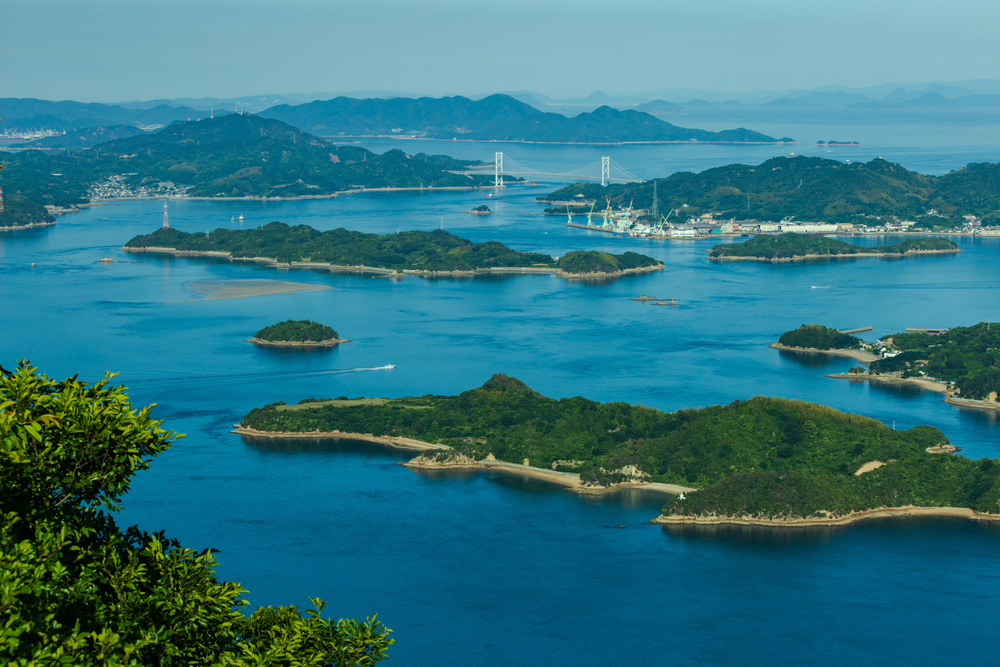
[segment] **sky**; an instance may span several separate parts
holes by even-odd
[[[104,102],[174,98],[385,90],[434,96],[528,90],[559,98],[584,96],[598,89],[610,94],[685,87],[726,91],[805,89],[838,84],[855,88],[892,82],[953,81],[997,76],[1000,5],[996,0],[690,0],[431,0],[275,1],[245,0],[130,0],[24,0],[3,4],[0,96]]]

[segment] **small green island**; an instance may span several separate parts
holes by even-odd
[[[837,239],[814,235],[788,232],[777,235],[760,234],[742,243],[716,245],[711,249],[710,258],[715,261],[757,261],[777,263],[826,258],[849,257],[900,257],[918,255],[960,253],[956,243],[947,239],[931,237],[908,238],[898,243],[874,247],[862,247]]]
[[[741,523],[788,526],[847,523],[872,516],[925,513],[1000,520],[1000,459],[971,460],[949,454],[956,450],[940,430],[926,425],[895,431],[878,421],[806,402],[765,397],[670,413],[622,402],[598,403],[578,396],[558,400],[545,397],[514,378],[497,373],[482,386],[454,396],[429,395],[394,399],[305,399],[292,406],[280,401],[250,411],[233,432],[250,438],[336,438],[365,440],[422,452],[405,465],[425,471],[459,468],[505,470],[550,480],[577,492],[598,492],[624,485],[637,485],[678,494],[664,506],[659,523]]]
[[[165,253],[190,257],[219,257],[270,264],[399,275],[417,275],[425,277],[474,275],[484,273],[524,273],[553,274],[566,278],[584,278],[595,275],[610,276],[661,270],[663,263],[647,256],[629,252],[619,255],[582,251],[570,252],[558,259],[542,253],[515,251],[498,242],[474,243],[443,230],[403,232],[383,235],[338,229],[322,232],[306,225],[289,226],[280,222],[273,222],[259,228],[239,230],[221,228],[209,233],[188,233],[172,228],[161,228],[150,234],[133,237],[124,247],[125,252]]]
[[[796,329],[783,333],[780,337],[778,343],[770,344],[771,348],[799,352],[816,352],[836,356],[850,357],[862,362],[867,363],[878,359],[877,349],[859,338],[835,329],[815,324],[805,324]]]
[[[340,339],[337,331],[330,327],[310,320],[294,320],[290,319],[266,327],[260,330],[248,341],[256,345],[268,347],[306,348],[327,347],[333,347],[352,341],[345,339]]]
[[[484,204],[469,210],[468,213],[474,215],[490,215],[492,212],[490,208]]]

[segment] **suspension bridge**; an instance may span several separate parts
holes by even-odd
[[[502,152],[496,152],[494,156],[464,170],[451,171],[451,173],[470,176],[481,175],[493,175],[495,186],[502,187],[504,176],[543,180],[548,179],[600,182],[603,186],[612,183],[624,183],[643,182],[643,180],[630,173],[607,156],[575,170],[563,173],[545,172],[533,169],[507,156]]]

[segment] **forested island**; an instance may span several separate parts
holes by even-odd
[[[14,194],[38,205],[69,207],[107,198],[176,195],[210,198],[272,198],[331,197],[338,192],[362,189],[472,187],[489,185],[493,180],[485,176],[470,177],[449,173],[476,163],[443,156],[410,155],[395,149],[379,155],[357,146],[337,146],[279,121],[246,114],[233,114],[212,119],[174,123],[159,131],[114,139],[74,153],[31,150],[3,155],[0,183],[6,198]]]
[[[949,444],[940,430],[925,425],[898,432],[877,421],[814,404],[776,398],[758,397],[725,405],[669,413],[619,402],[602,404],[579,397],[556,400],[542,396],[515,378],[496,374],[482,386],[454,396],[420,396],[397,399],[303,400],[297,406],[277,402],[249,411],[235,432],[256,437],[286,436],[359,438],[428,449],[409,464],[415,468],[512,466],[516,470],[549,474],[570,487],[600,489],[620,484],[657,483],[698,490],[666,503],[660,522],[726,521],[787,524],[847,522],[877,511],[907,511],[911,508],[958,508],[968,516],[1000,519],[1000,460],[975,460],[934,452]]]
[[[558,260],[546,254],[515,251],[498,242],[474,243],[443,230],[403,232],[383,235],[338,229],[322,232],[305,225],[289,226],[280,222],[272,222],[260,228],[243,230],[219,229],[209,233],[188,233],[172,228],[160,228],[151,234],[134,237],[125,246],[126,252],[170,252],[190,256],[225,256],[238,259],[262,260],[285,264],[302,264],[388,273],[427,275],[472,274],[479,272],[506,272],[551,273],[566,277],[588,274],[621,274],[662,269],[662,263],[650,257],[629,252],[619,255],[603,253],[570,252]]]
[[[975,215],[987,226],[1000,224],[1000,163],[975,163],[941,176],[926,176],[879,158],[866,163],[845,163],[831,159],[798,156],[773,158],[755,166],[735,164],[705,170],[699,173],[677,172],[668,177],[637,183],[601,185],[592,183],[575,183],[538,198],[542,201],[571,201],[575,195],[582,194],[586,199],[602,201],[607,194],[614,206],[628,206],[632,201],[636,209],[651,210],[655,183],[659,212],[674,211],[682,220],[710,213],[721,219],[777,221],[790,217],[797,220],[834,223],[872,224],[879,218],[879,224],[892,219],[915,222],[911,229],[935,230],[961,228],[965,215]]]
[[[779,342],[783,346],[821,350],[841,349],[859,350],[866,344],[863,340],[852,335],[843,333],[836,329],[814,324],[808,324],[780,335]]]
[[[734,260],[744,260],[774,262],[784,262],[816,258],[825,258],[842,256],[897,257],[916,254],[940,254],[961,252],[953,241],[940,238],[908,238],[898,243],[874,247],[862,247],[837,239],[814,235],[790,232],[777,235],[760,234],[742,243],[717,245],[712,248],[710,258],[717,261]]]
[[[22,196],[16,195],[9,195],[5,192],[3,196],[4,209],[0,214],[0,228],[16,228],[40,226],[55,223],[55,219],[47,211],[43,206]]]
[[[344,339],[340,339],[337,331],[330,327],[310,320],[289,320],[268,326],[260,330],[248,341],[260,346],[302,348],[317,347],[331,347],[351,341]]]

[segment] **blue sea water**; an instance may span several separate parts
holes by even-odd
[[[618,238],[565,227],[563,218],[543,217],[533,199],[547,188],[509,187],[490,203],[494,216],[469,216],[463,212],[483,201],[479,192],[366,194],[309,202],[171,202],[171,224],[190,232],[229,226],[241,212],[247,226],[273,221],[376,232],[443,228],[476,241],[499,240],[517,249],[561,254],[574,249],[636,250],[663,260],[665,271],[589,285],[546,276],[402,281],[123,253],[125,240],[158,227],[163,210],[157,202],[123,202],[61,217],[56,227],[0,234],[0,347],[5,367],[23,356],[54,377],[119,371],[138,406],[156,402],[155,415],[186,436],[136,479],[121,521],[164,530],[190,548],[219,548],[219,576],[244,583],[251,604],[308,604],[308,595],[326,599],[334,616],[378,616],[396,632],[390,660],[400,665],[590,664],[861,664],[874,662],[992,664],[1000,634],[993,621],[1000,593],[1000,526],[939,517],[867,521],[850,527],[797,530],[649,527],[666,497],[635,490],[597,499],[577,497],[543,482],[502,474],[417,474],[394,464],[407,455],[356,441],[246,441],[227,432],[248,410],[264,403],[308,397],[452,394],[480,385],[495,371],[514,375],[545,395],[628,401],[667,410],[724,403],[762,393],[812,401],[875,418],[901,429],[924,423],[938,426],[969,458],[1000,457],[1000,432],[995,415],[955,409],[930,392],[867,386],[822,377],[855,366],[851,360],[782,353],[766,347],[783,331],[810,321],[839,327],[874,326],[870,339],[911,326],[955,326],[998,318],[999,241],[961,239],[959,255],[900,260],[866,259],[777,266],[707,261],[710,242],[668,242]],[[353,342],[332,350],[301,353],[256,348],[244,341],[262,326],[287,318],[311,318],[331,325]],[[284,280],[328,287],[325,291],[215,300],[201,299],[197,282],[250,279]],[[678,307],[659,307],[627,300],[642,294],[680,299]],[[568,155],[550,147],[553,163]],[[97,264],[103,255],[123,263]],[[389,363],[393,371],[365,370]]]

